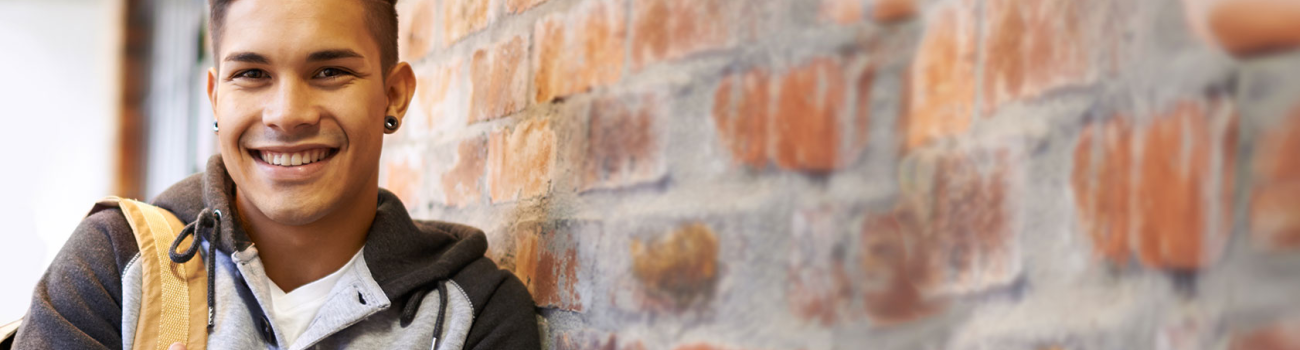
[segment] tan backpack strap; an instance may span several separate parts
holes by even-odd
[[[207,336],[206,327],[207,313],[204,294],[207,290],[205,268],[201,259],[193,259],[180,265],[170,260],[169,253],[172,242],[184,228],[184,224],[170,212],[148,204],[133,200],[111,197],[100,202],[92,212],[115,202],[122,211],[133,231],[140,251],[138,262],[142,269],[142,298],[140,314],[136,329],[133,349],[164,350],[177,341],[184,343],[189,350],[205,349]],[[189,240],[196,239],[192,236],[181,242],[180,246],[189,246]]]

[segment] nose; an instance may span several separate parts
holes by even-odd
[[[265,126],[276,129],[282,132],[291,133],[300,128],[316,126],[321,118],[311,90],[302,79],[287,78],[281,80],[270,99],[272,99],[263,110],[262,120]]]

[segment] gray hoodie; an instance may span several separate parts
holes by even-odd
[[[344,272],[323,306],[291,348],[428,349],[540,349],[534,304],[522,282],[483,256],[488,244],[483,233],[475,228],[444,222],[411,220],[402,203],[390,192],[380,189],[376,216],[366,239],[362,259]],[[138,249],[132,231],[119,209],[102,209],[86,217],[59,253],[34,290],[31,306],[16,339],[15,349],[64,349],[131,348],[140,308],[142,280]],[[257,250],[242,229],[233,200],[234,187],[219,156],[210,158],[206,172],[183,180],[159,195],[152,204],[170,211],[189,225],[183,233],[201,237],[198,254],[177,257],[186,247],[174,249],[172,259],[202,258],[208,269],[211,318],[208,345],[211,349],[290,349],[267,313],[270,291]]]

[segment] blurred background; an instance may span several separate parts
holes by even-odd
[[[490,258],[522,279],[534,296],[547,349],[1300,349],[1300,60],[1300,1],[1280,0],[400,0],[399,56],[415,68],[419,89],[400,131],[385,138],[380,184],[398,195],[415,218],[469,223],[488,233]],[[215,148],[202,76],[210,65],[204,0],[0,0],[1,115],[5,124],[0,220],[11,223],[0,245],[0,321],[21,316],[36,280],[95,200],[108,194],[147,199],[202,167]]]
[[[11,223],[0,246],[0,280],[5,281],[0,296],[0,320],[16,319],[26,312],[26,301],[40,275],[96,200],[109,195],[149,199],[182,177],[198,171],[214,149],[211,132],[201,132],[201,120],[212,120],[201,82],[208,65],[203,42],[206,1],[38,0],[0,0],[0,64],[8,69],[4,84],[0,84],[0,113],[6,125],[0,145],[11,151],[0,155],[0,164],[5,164],[0,192],[10,199],[0,206],[0,220]]]

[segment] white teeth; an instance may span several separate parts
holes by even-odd
[[[320,161],[328,155],[328,150],[322,149],[316,149],[295,153],[277,153],[264,151],[260,152],[262,160],[269,164],[288,167],[304,165]]]

